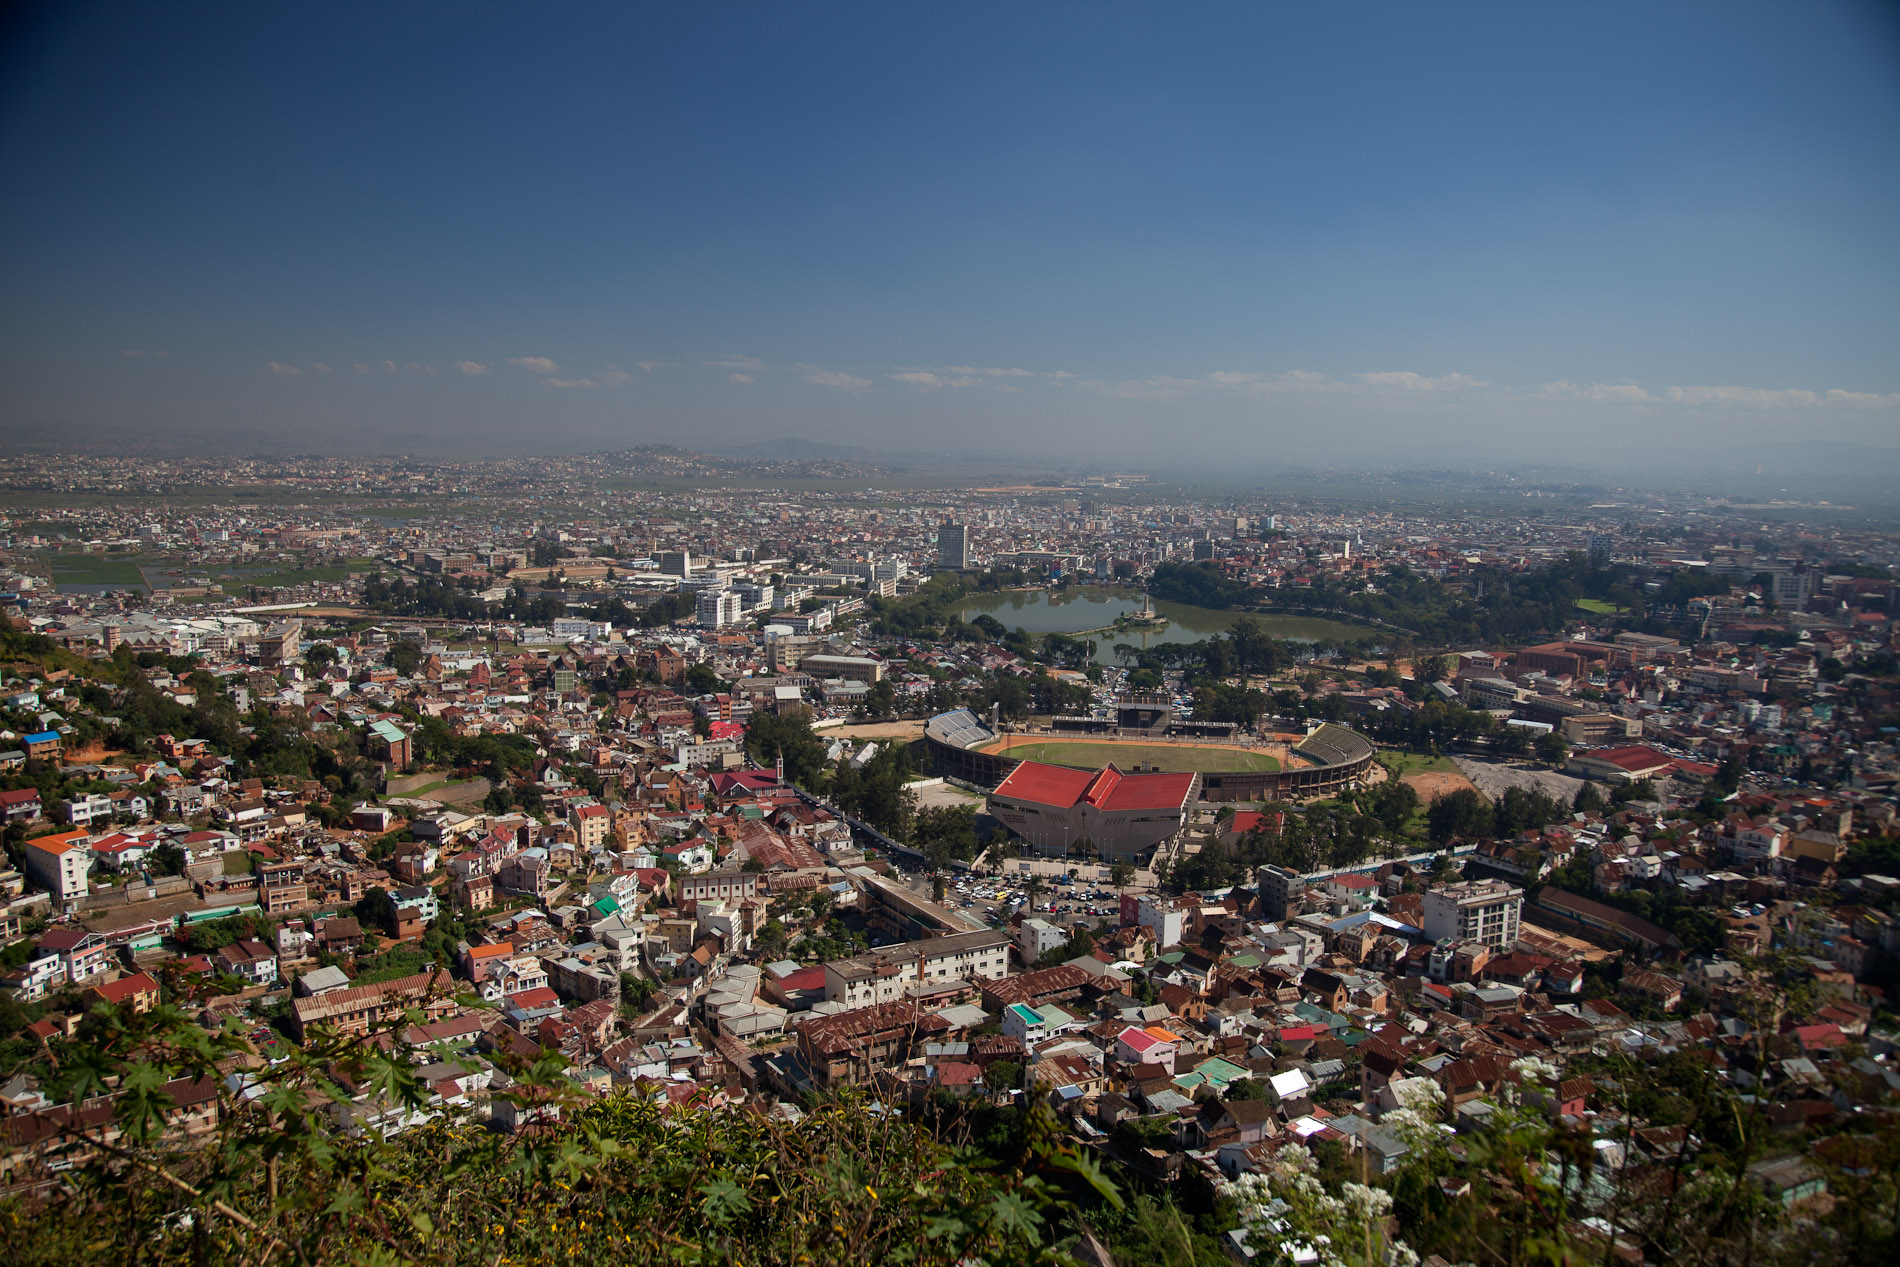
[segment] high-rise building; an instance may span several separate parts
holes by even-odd
[[[961,571],[969,567],[969,546],[967,526],[945,520],[940,524],[938,532],[938,565],[940,569]]]
[[[1508,949],[1517,942],[1523,894],[1522,890],[1500,881],[1481,880],[1459,882],[1428,891],[1423,900],[1424,931],[1434,942],[1446,940],[1477,942],[1491,947]]]
[[[736,591],[728,589],[707,589],[698,594],[695,607],[698,623],[705,628],[718,629],[740,624],[743,614],[742,599]]]
[[[659,570],[664,574],[683,577],[691,575],[693,569],[690,551],[666,551],[659,554],[658,558]]]

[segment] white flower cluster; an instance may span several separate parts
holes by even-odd
[[[1393,1131],[1413,1149],[1418,1149],[1432,1139],[1442,1115],[1444,1092],[1438,1084],[1423,1078],[1410,1078],[1391,1084],[1401,1107],[1384,1113],[1380,1118],[1380,1124]]]
[[[1275,1153],[1262,1170],[1245,1173],[1222,1189],[1236,1201],[1245,1245],[1264,1263],[1303,1267],[1416,1267],[1418,1256],[1401,1241],[1386,1239],[1383,1223],[1394,1205],[1390,1192],[1364,1184],[1345,1182],[1338,1197],[1326,1192],[1318,1177],[1316,1160],[1305,1146],[1291,1145]],[[1352,1251],[1362,1244],[1373,1250],[1372,1260],[1366,1261]]]
[[[1534,1056],[1526,1056],[1513,1061],[1510,1067],[1525,1081],[1556,1082],[1561,1076],[1561,1070],[1550,1062]]]

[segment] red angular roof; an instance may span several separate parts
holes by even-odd
[[[1115,811],[1176,808],[1186,801],[1196,776],[1192,773],[1158,773],[1124,774],[1111,763],[1095,773],[1026,760],[1020,763],[996,789],[997,795],[1038,804],[1066,808],[1085,802],[1098,809]]]
[[[1673,764],[1672,758],[1645,745],[1634,745],[1617,748],[1597,750],[1584,754],[1591,758],[1609,763],[1631,772],[1660,769]]]
[[[1094,779],[1087,771],[1024,760],[997,786],[996,795],[1043,804],[1073,806]]]

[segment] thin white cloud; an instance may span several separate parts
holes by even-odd
[[[1581,385],[1565,379],[1540,385],[1540,394],[1553,399],[1584,400],[1600,403],[1638,405],[1655,403],[1657,398],[1640,385],[1628,382],[1615,384],[1597,383]]]
[[[1040,371],[1017,366],[915,366],[896,368],[868,377],[809,364],[786,363],[776,368],[814,385],[853,391],[871,389],[878,381],[924,391],[977,388],[1014,393],[1033,383],[1056,383],[1108,397],[1157,400],[1199,396],[1339,395],[1424,397],[1474,393],[1501,399],[1578,403],[1615,408],[1774,411],[1803,411],[1821,408],[1864,411],[1900,411],[1900,393],[1798,388],[1771,389],[1736,385],[1680,385],[1653,389],[1634,382],[1587,382],[1559,379],[1528,388],[1499,385],[1455,370],[1434,376],[1410,371],[1366,371],[1335,378],[1313,370],[1214,370],[1195,378],[1163,374],[1118,381],[1079,378],[1067,371]],[[499,362],[459,360],[448,365],[463,376],[487,375],[501,363],[542,377],[545,384],[558,389],[620,388],[638,376],[610,365],[591,377],[561,376],[558,363],[545,356],[518,356]],[[728,383],[750,385],[772,366],[755,357],[734,354],[698,363],[727,371]],[[436,374],[433,364],[384,360],[345,366],[358,374]],[[287,377],[333,374],[332,366],[323,362],[291,363],[271,361],[264,366],[270,373]],[[166,356],[162,350],[120,349],[118,355],[131,359]],[[645,359],[634,363],[642,374],[681,363]]]
[[[1856,408],[1876,409],[1900,407],[1900,394],[1880,394],[1848,391],[1832,387],[1825,394],[1825,402],[1829,405]]]
[[[1434,377],[1407,371],[1382,371],[1356,374],[1359,381],[1378,388],[1397,389],[1408,392],[1430,393],[1488,387],[1490,383],[1456,372]]]
[[[907,368],[884,375],[890,380],[921,388],[963,388],[986,386],[1005,391],[1021,390],[1007,384],[1016,381],[1033,379],[1066,380],[1074,376],[1065,371],[1043,372],[1017,367],[942,366],[927,368]]]
[[[858,390],[871,386],[871,380],[838,371],[817,371],[804,375],[805,381],[813,384],[852,390]]]
[[[989,385],[1004,390],[1016,390],[1003,387],[994,379],[986,379],[966,374],[913,370],[896,372],[887,376],[893,380],[924,388],[965,388]]]
[[[1738,406],[1762,409],[1778,409],[1809,407],[1820,404],[1823,399],[1816,393],[1805,389],[1777,390],[1730,386],[1671,386],[1666,394],[1670,402],[1695,407],[1716,407]]]
[[[1275,373],[1248,371],[1216,371],[1197,378],[1159,375],[1137,380],[1109,382],[1078,380],[1077,385],[1084,389],[1119,398],[1152,399],[1177,398],[1185,395],[1215,393],[1245,393],[1255,395],[1290,393],[1303,394],[1365,392],[1373,385],[1335,380],[1314,371],[1294,370]]]
[[[1141,380],[1108,381],[1082,380],[1081,386],[1107,396],[1129,399],[1163,399],[1174,398],[1190,392],[1208,389],[1213,385],[1204,379],[1187,379],[1171,376],[1153,376]]]

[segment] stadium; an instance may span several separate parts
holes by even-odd
[[[1319,725],[1298,742],[1274,754],[1240,746],[1192,742],[1197,736],[1177,737],[1152,726],[1134,732],[1005,735],[966,708],[932,716],[923,735],[935,772],[988,788],[999,787],[1024,760],[1091,771],[1112,763],[1124,772],[1193,773],[1199,777],[1198,799],[1217,802],[1301,799],[1335,794],[1362,780],[1374,761],[1374,745],[1351,729],[1330,723]]]

